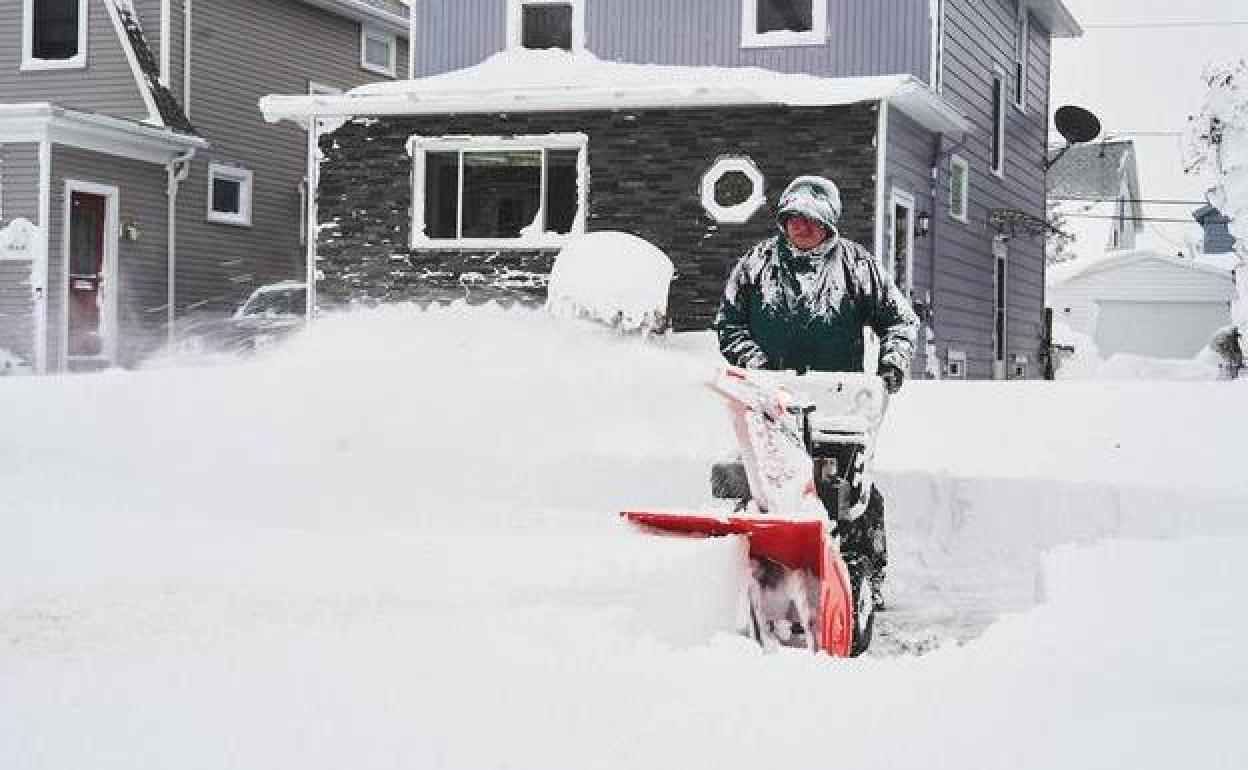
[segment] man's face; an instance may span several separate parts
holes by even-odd
[[[800,215],[789,216],[785,221],[785,231],[788,239],[793,246],[802,251],[808,251],[817,247],[828,238],[828,231],[821,223]]]

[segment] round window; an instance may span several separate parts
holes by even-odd
[[[730,171],[721,175],[715,184],[714,199],[718,205],[726,208],[739,205],[748,201],[753,191],[754,184],[745,173],[740,171]]]
[[[763,205],[765,198],[763,177],[756,165],[747,157],[736,156],[721,158],[703,176],[701,190],[703,207],[715,221],[723,223],[745,223]]]

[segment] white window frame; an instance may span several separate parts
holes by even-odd
[[[964,224],[969,224],[970,164],[965,158],[954,153],[950,158],[950,178],[949,201],[949,211],[951,218]],[[954,208],[954,168],[962,168],[962,183],[961,188],[962,210],[960,215]]]
[[[87,48],[89,21],[87,0],[79,0],[78,50],[76,55],[67,59],[42,59],[33,57],[33,39],[34,25],[33,12],[35,0],[23,0],[22,33],[22,56],[20,71],[43,71],[77,69],[85,69],[87,62]]]
[[[745,156],[726,156],[718,159],[702,177],[700,188],[702,205],[707,214],[716,222],[728,224],[743,224],[753,217],[766,201],[765,181],[763,175],[753,160]],[[750,197],[742,203],[730,206],[723,206],[715,200],[715,188],[720,178],[731,172],[741,172],[749,179],[753,186]]]
[[[214,163],[209,164],[207,204],[207,222],[240,226],[251,226],[252,220],[253,182],[254,184],[253,172],[247,169]],[[214,182],[219,177],[240,183],[240,210],[237,214],[215,211],[213,207]]]
[[[1001,178],[1005,178],[1006,152],[1006,139],[1007,91],[1008,80],[1001,68],[994,68],[991,97],[991,101],[1000,100],[1000,105],[993,103],[990,112],[996,112],[996,121],[993,127],[995,141],[999,150],[997,154],[996,163],[992,165],[992,173]],[[990,162],[992,159],[992,148],[990,144]]]
[[[757,32],[758,16],[758,0],[742,0],[741,26],[741,48],[761,48],[823,45],[827,43],[827,29],[828,25],[827,0],[812,0],[812,28],[809,32],[775,31],[761,34]]]
[[[945,0],[930,0],[929,11],[929,21],[931,32],[931,55],[929,79],[929,87],[939,93],[943,91],[945,27],[946,18],[945,11]]]
[[[891,189],[889,198],[888,219],[890,226],[890,244],[885,271],[907,298],[911,296],[914,286],[915,221],[917,214],[917,204],[915,196],[895,187]],[[906,219],[907,246],[906,259],[906,280],[904,284],[896,282],[895,268],[897,255],[896,223],[894,217],[899,206],[907,210]]]
[[[1028,83],[1030,27],[1030,14],[1028,8],[1022,0],[1018,0],[1018,12],[1016,49],[1015,60],[1015,91],[1011,100],[1016,108],[1021,111],[1026,111],[1026,99]]]
[[[362,69],[377,74],[392,78],[397,77],[397,56],[398,42],[397,35],[390,33],[362,24],[360,28],[360,65]],[[380,41],[387,44],[389,51],[388,64],[384,67],[374,64],[367,59],[367,44],[370,40]]]
[[[525,6],[536,5],[572,5],[572,28],[571,51],[575,53],[583,51],[585,46],[585,0],[508,0],[506,23],[506,41],[508,50],[517,50],[523,48],[523,11]]]
[[[1004,380],[1007,376],[1007,363],[1009,352],[1009,273],[1010,273],[1008,240],[998,235],[992,242],[993,259],[993,298],[992,302],[993,378],[997,380]]]
[[[413,160],[412,169],[413,203],[410,248],[559,249],[571,237],[585,232],[588,206],[589,169],[588,160],[588,136],[583,133],[557,133],[541,135],[425,137],[413,134],[406,145]],[[516,238],[431,238],[426,232],[426,196],[424,187],[426,156],[428,152],[461,152],[458,212],[462,222],[463,193],[462,174],[462,152],[508,152],[539,151],[543,153],[541,200],[538,215],[544,223],[546,195],[546,173],[545,150],[578,150],[577,177],[577,211],[568,234],[546,232],[528,233]]]

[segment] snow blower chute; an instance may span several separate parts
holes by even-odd
[[[709,384],[729,405],[740,449],[741,461],[716,464],[712,471],[712,487],[716,497],[738,500],[737,512],[725,516],[660,512],[626,511],[623,516],[653,533],[711,537],[736,535],[747,538],[752,579],[743,631],[765,647],[801,647],[838,656],[857,655],[866,649],[871,635],[874,605],[869,572],[860,558],[848,569],[835,530],[864,514],[872,485],[867,469],[886,404],[886,393],[879,377],[852,373],[776,373],[730,367],[721,370]]]

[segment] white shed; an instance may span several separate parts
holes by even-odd
[[[1214,331],[1231,323],[1230,306],[1234,291],[1231,271],[1217,265],[1145,251],[1132,251],[1097,260],[1079,260],[1049,268],[1047,280],[1047,305],[1053,309],[1055,321],[1093,339],[1103,359],[1120,352],[1160,358],[1189,359],[1207,346]]]

